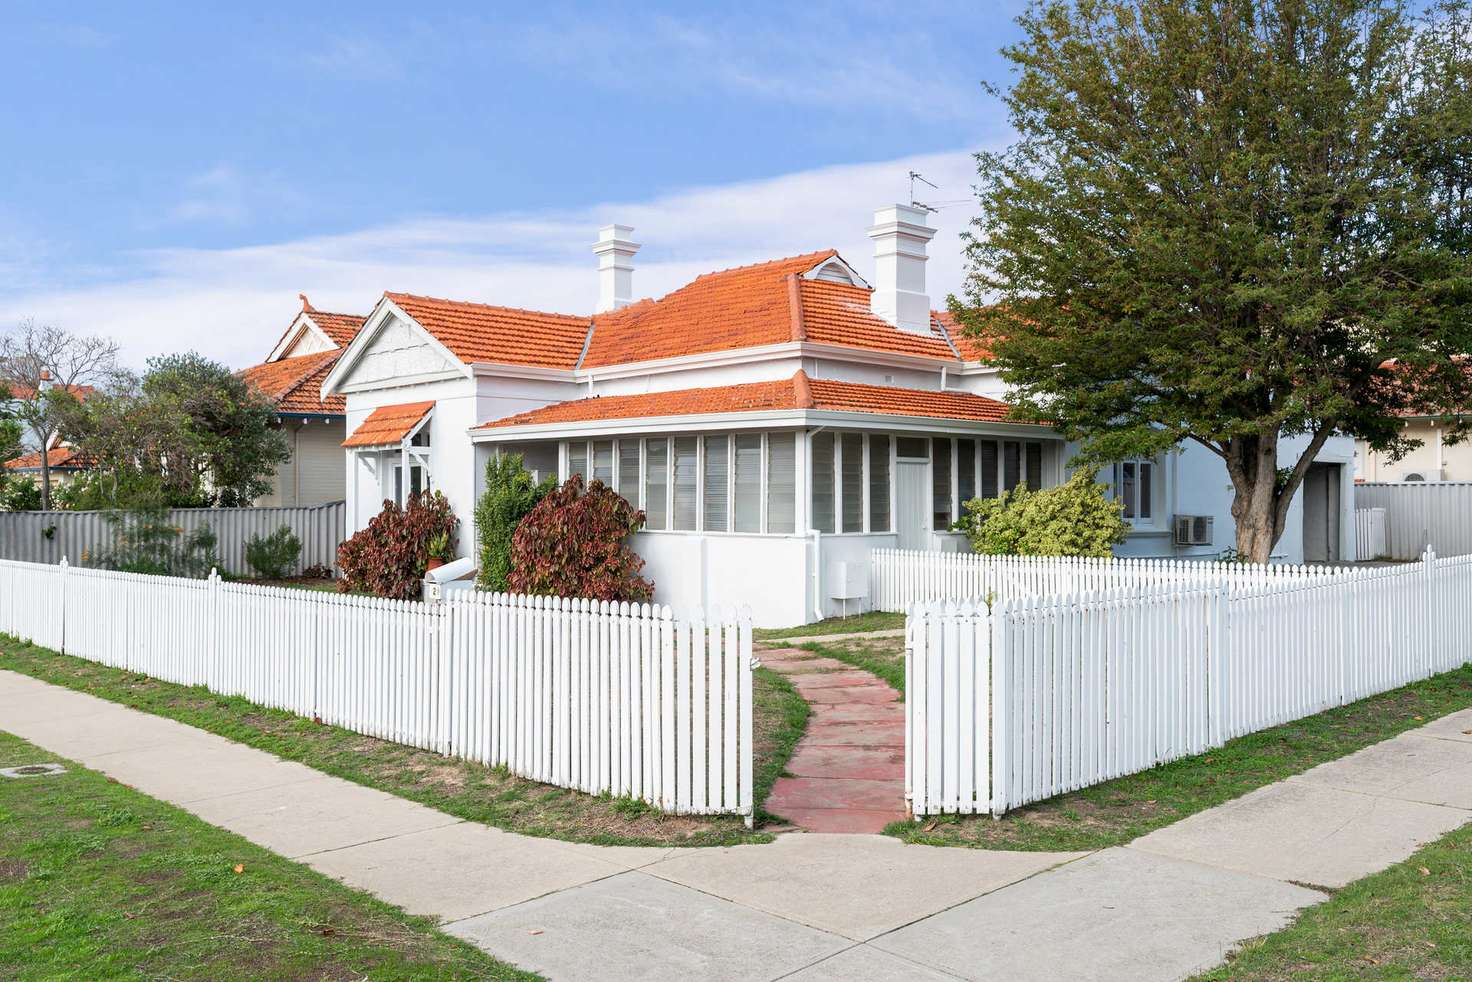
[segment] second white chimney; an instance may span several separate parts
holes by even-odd
[[[931,307],[926,287],[927,243],[937,232],[928,226],[928,214],[924,209],[910,205],[897,204],[878,209],[868,233],[875,244],[875,279],[870,308],[875,314],[904,331],[927,335],[931,333]]]
[[[596,312],[603,313],[615,310],[633,303],[633,257],[641,246],[629,238],[633,231],[632,227],[614,224],[600,227],[598,240],[593,247],[593,251],[598,258],[599,280],[599,297]]]

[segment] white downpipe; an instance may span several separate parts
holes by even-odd
[[[813,544],[813,570],[812,574],[813,588],[813,608],[816,620],[823,620],[821,585],[821,531],[815,528],[810,528],[808,533],[811,537]]]

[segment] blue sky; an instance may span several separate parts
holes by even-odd
[[[836,244],[863,269],[868,258],[862,230],[873,207],[906,194],[904,171],[914,163],[943,184],[938,201],[969,198],[967,151],[1006,140],[1006,120],[978,83],[1007,77],[996,50],[1013,37],[1017,3],[785,5],[514,5],[292,4],[73,4],[0,2],[9,57],[0,62],[0,128],[9,138],[0,159],[0,326],[25,315],[75,330],[117,335],[132,361],[183,345],[241,364],[267,349],[305,289],[319,307],[366,310],[384,288],[582,312],[591,307],[594,284],[587,247],[601,221],[628,221],[645,244],[635,285],[656,296],[696,271]],[[937,250],[951,250],[972,209],[961,203],[942,210]],[[935,295],[958,286],[959,260],[933,262]]]

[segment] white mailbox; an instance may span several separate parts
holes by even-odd
[[[423,600],[427,602],[439,602],[446,599],[446,594],[457,589],[472,589],[477,570],[474,560],[465,556],[434,569],[426,571],[423,581],[422,592]]]

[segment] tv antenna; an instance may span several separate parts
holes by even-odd
[[[928,212],[934,212],[938,209],[917,200],[915,196],[915,184],[917,180],[929,187],[936,190],[941,189],[916,171],[910,170],[908,174],[910,185],[910,192],[911,206],[920,208]]]

